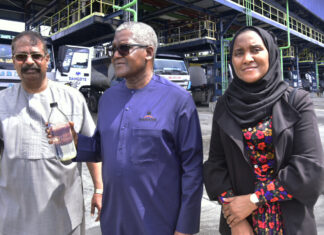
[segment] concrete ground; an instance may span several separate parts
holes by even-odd
[[[218,229],[220,210],[220,206],[216,203],[209,200],[207,195],[205,191],[204,192],[202,201],[201,218],[201,226],[200,230],[199,235],[219,235]],[[87,169],[84,163],[83,170],[84,192],[85,197],[86,215],[86,235],[101,235],[100,229],[99,222],[94,222],[95,218],[90,217],[90,205],[93,189],[91,178]],[[212,119],[212,113],[208,107],[198,107],[199,116],[200,120],[203,138],[204,148],[204,161],[208,158],[209,145],[210,139]],[[312,93],[312,98],[314,103],[316,112],[318,119],[320,132],[323,146],[324,146],[324,98],[320,98],[316,97]],[[324,194],[319,199],[315,207],[315,216],[317,223],[318,235],[324,235]],[[96,117],[94,114],[94,120]]]

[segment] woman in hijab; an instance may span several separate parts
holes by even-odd
[[[207,192],[211,200],[218,200],[222,205],[220,228],[221,234],[264,234],[313,235],[317,234],[313,208],[323,188],[323,152],[313,105],[308,94],[304,91],[291,89],[281,78],[279,51],[275,38],[269,32],[257,27],[249,26],[241,29],[235,36],[230,47],[231,63],[233,69],[234,79],[223,96],[219,98],[214,114],[209,158],[204,164],[204,179]]]

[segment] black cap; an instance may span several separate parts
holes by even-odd
[[[58,106],[57,102],[52,102],[54,103],[50,103],[50,106],[51,108],[56,107]]]

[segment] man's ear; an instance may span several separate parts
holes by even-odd
[[[154,58],[154,50],[152,46],[148,46],[146,49],[146,53],[147,53],[145,58],[148,60],[150,60]]]
[[[50,60],[50,55],[48,53],[46,54],[44,59],[46,60],[47,64],[49,64]]]

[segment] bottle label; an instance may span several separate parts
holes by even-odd
[[[54,144],[59,145],[65,145],[71,143],[73,140],[72,134],[71,132],[69,123],[65,123],[67,124],[55,125],[51,126],[51,133],[53,137],[53,140]]]

